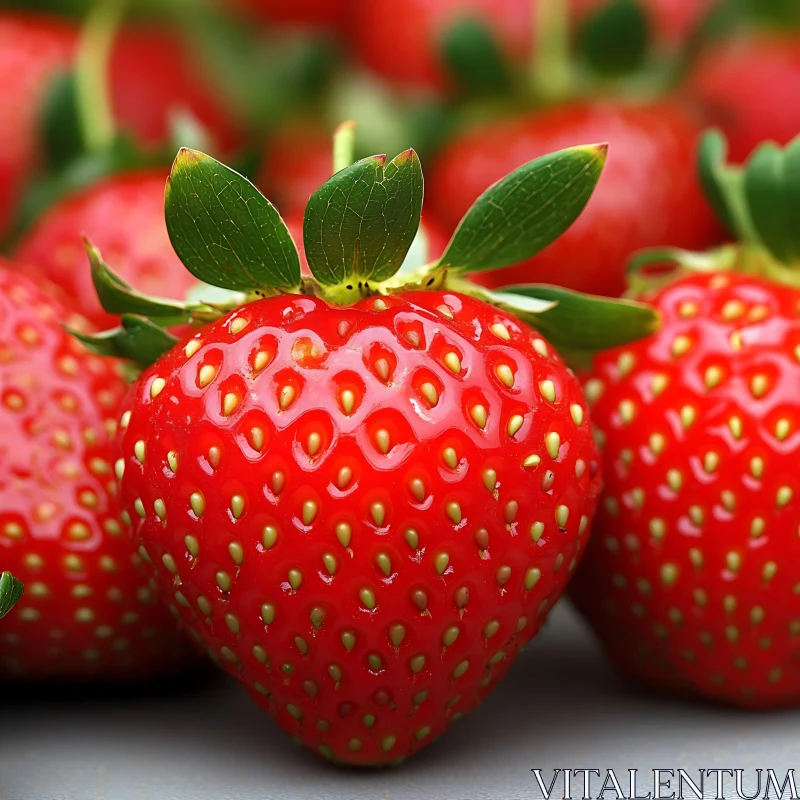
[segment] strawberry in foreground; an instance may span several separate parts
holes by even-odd
[[[119,519],[110,439],[126,386],[111,363],[90,354],[60,327],[68,318],[66,310],[25,277],[0,268],[0,563],[25,584],[25,595],[3,620],[0,636],[0,673],[3,677],[100,679],[145,678],[184,664],[188,651],[177,636],[173,621],[159,605]]]
[[[576,290],[616,296],[624,290],[624,266],[628,256],[639,249],[669,244],[696,250],[718,243],[721,233],[696,177],[687,165],[694,163],[696,144],[701,131],[700,123],[676,101],[666,100],[640,106],[621,101],[608,100],[591,103],[577,103],[482,126],[464,132],[441,151],[433,171],[429,200],[431,214],[450,231],[483,188],[527,160],[578,141],[608,138],[611,147],[608,165],[585,212],[564,235],[533,259],[493,272],[480,274],[476,280],[489,287],[532,280],[551,280],[557,275],[559,284]]]
[[[707,254],[669,253],[687,273],[672,284],[642,294],[661,313],[664,327],[650,338],[600,355],[585,386],[595,424],[602,433],[605,488],[587,555],[571,593],[620,670],[654,686],[756,708],[795,705],[800,701],[800,584],[795,564],[800,554],[800,484],[797,467],[800,427],[800,322],[796,270],[800,260],[796,205],[786,199],[800,191],[800,139],[784,152],[769,144],[759,149],[743,171],[725,167],[723,141],[712,134],[704,141],[702,163],[712,198],[739,235],[741,244]]]
[[[94,281],[106,310],[123,313],[121,328],[81,339],[98,352],[126,355],[146,364],[121,417],[120,499],[143,558],[151,565],[163,598],[204,641],[209,651],[287,731],[325,758],[368,766],[399,761],[434,739],[482,699],[505,672],[521,646],[537,632],[581,557],[600,482],[597,455],[580,387],[553,347],[555,341],[572,350],[629,340],[652,330],[658,319],[648,307],[526,285],[493,296],[463,278],[472,271],[497,267],[542,247],[571,223],[590,196],[605,157],[605,147],[587,146],[564,151],[530,163],[487,191],[471,210],[439,261],[415,265],[406,258],[421,217],[423,175],[415,152],[364,159],[337,172],[309,201],[302,234],[312,277],[303,277],[291,235],[272,205],[244,178],[199,152],[181,150],[168,183],[165,216],[175,250],[195,277],[237,293],[229,304],[187,306],[141,295],[119,280],[90,245]],[[160,325],[212,320],[192,337],[177,343]],[[549,343],[527,323],[548,331]]]
[[[171,245],[164,221],[163,204],[164,178],[161,172],[145,170],[110,177],[76,194],[67,197],[48,210],[16,246],[13,268],[35,272],[63,289],[67,303],[99,328],[114,324],[115,318],[102,310],[93,290],[90,276],[84,268],[85,256],[81,235],[85,230],[94,232],[95,242],[114,262],[123,278],[147,292],[173,298],[185,298],[197,282],[182,266]]]

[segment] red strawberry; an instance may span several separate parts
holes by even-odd
[[[208,647],[282,725],[324,756],[365,764],[383,763],[411,753],[436,737],[491,690],[522,645],[535,634],[580,557],[599,482],[594,444],[579,387],[553,350],[527,326],[479,301],[453,293],[423,292],[362,301],[349,308],[335,308],[316,298],[287,295],[261,300],[229,314],[167,354],[141,376],[123,414],[121,501],[133,520],[133,532],[154,566],[163,599],[176,604],[185,623],[202,635]]]
[[[800,586],[793,565],[800,555],[797,457],[800,417],[797,388],[800,383],[800,322],[797,315],[800,293],[761,279],[731,274],[708,274],[682,280],[650,298],[663,315],[663,329],[647,340],[599,356],[586,387],[596,425],[604,433],[605,501],[598,511],[592,542],[572,593],[576,604],[592,623],[614,662],[626,673],[650,683],[754,707],[794,704],[800,700]]]
[[[477,18],[486,23],[512,61],[523,62],[531,51],[532,29],[532,0],[407,0],[400,9],[393,0],[354,0],[353,22],[356,52],[363,64],[383,78],[402,86],[441,90],[447,89],[448,81],[439,57],[439,44],[451,25],[464,17]]]
[[[539,155],[583,141],[606,139],[611,143],[608,163],[595,194],[583,215],[563,236],[538,255],[523,264],[482,274],[477,280],[493,288],[504,284],[546,281],[556,276],[560,285],[588,292],[617,296],[623,289],[625,262],[630,253],[645,247],[668,244],[688,248],[702,248],[720,239],[720,231],[693,171],[680,166],[694,163],[699,126],[692,116],[676,102],[664,101],[646,106],[635,106],[616,101],[590,104],[576,104],[479,127],[461,135],[440,154],[427,188],[430,212],[451,231],[469,206],[486,187],[517,166]]]
[[[182,111],[189,112],[210,134],[217,148],[223,152],[231,152],[240,141],[240,133],[232,120],[223,98],[212,90],[213,82],[202,71],[201,66],[179,39],[166,30],[150,27],[124,29],[115,43],[110,65],[110,80],[114,112],[120,124],[134,133],[138,140],[148,145],[158,145],[168,141],[172,117]]]
[[[19,268],[34,270],[64,289],[71,305],[98,327],[113,325],[116,319],[103,311],[94,292],[81,236],[86,233],[113,258],[122,277],[152,294],[181,300],[197,282],[183,267],[171,246],[164,222],[163,199],[165,178],[161,172],[144,172],[113,177],[59,203],[44,214],[17,247],[15,258]]]
[[[690,82],[690,89],[699,100],[707,105],[725,131],[730,143],[731,159],[742,162],[762,140],[772,140],[785,145],[800,132],[800,109],[796,100],[800,93],[800,35],[758,34],[745,38],[725,41],[707,51],[696,67]]]
[[[0,269],[0,562],[25,584],[25,595],[4,620],[0,632],[0,676],[112,679],[149,676],[180,664],[186,656],[168,614],[155,604],[155,596],[119,520],[110,440],[126,385],[115,373],[113,364],[88,353],[60,327],[68,319],[64,308],[24,277]]]
[[[49,82],[61,69],[66,68],[71,58],[76,39],[75,30],[66,23],[44,16],[13,14],[0,14],[0,83],[4,87],[0,97],[0,117],[3,121],[0,145],[0,233],[6,232],[12,220],[25,183],[37,163],[36,128],[40,106],[46,94]]]

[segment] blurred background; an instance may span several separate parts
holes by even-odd
[[[800,129],[800,2],[796,0],[127,0],[20,0],[0,3],[0,119],[0,227],[5,249],[63,284],[63,272],[84,261],[77,232],[88,232],[122,275],[134,273],[145,290],[184,294],[167,264],[173,258],[163,228],[161,204],[164,177],[178,145],[209,151],[249,176],[276,205],[299,240],[306,199],[331,173],[331,133],[341,120],[357,121],[357,154],[396,153],[412,145],[420,153],[426,177],[424,225],[432,258],[440,251],[467,207],[487,186],[520,164],[553,149],[597,141],[610,142],[609,163],[586,213],[567,235],[527,264],[488,274],[491,282],[555,280],[572,288],[612,295],[622,292],[624,260],[635,250],[664,244],[699,250],[725,239],[701,192],[694,168],[697,137],[709,125],[724,129],[734,160],[743,160],[761,139],[787,143]]]

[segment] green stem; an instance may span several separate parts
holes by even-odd
[[[76,77],[78,110],[84,142],[88,150],[97,151],[109,146],[116,136],[116,126],[113,114],[108,77],[110,57],[116,33],[123,18],[127,4],[125,0],[96,0],[84,25],[80,39],[76,61]]]
[[[570,16],[568,0],[534,0],[532,6],[534,35],[533,40],[533,52],[531,68],[531,81],[538,98],[545,101],[555,101],[564,99],[571,94],[573,86],[570,52]]]
[[[354,160],[355,140],[355,134],[356,124],[353,120],[340,123],[334,132],[333,141],[333,173],[335,174],[340,171],[353,164]]]

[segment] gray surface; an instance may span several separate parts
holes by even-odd
[[[553,767],[615,769],[620,776],[629,768],[641,769],[651,789],[653,767],[799,768],[800,712],[758,714],[655,697],[623,685],[611,671],[591,638],[563,604],[554,612],[547,630],[521,655],[509,675],[484,706],[453,728],[448,735],[397,769],[376,772],[335,769],[297,747],[231,682],[214,680],[197,692],[175,692],[167,696],[95,700],[88,705],[73,699],[57,702],[8,704],[8,687],[0,688],[7,702],[0,701],[0,799],[5,800],[234,800],[285,800],[346,798],[350,800],[524,800],[541,796],[529,769],[541,766],[547,779]]]

